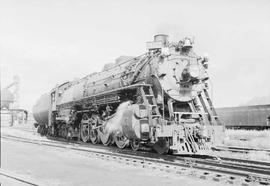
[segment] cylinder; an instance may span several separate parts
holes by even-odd
[[[123,116],[121,121],[122,131],[125,136],[129,139],[140,139],[145,140],[149,139],[149,130],[150,132],[149,126],[149,122],[147,118],[142,119],[138,119],[145,116],[147,116],[146,110],[145,112],[144,109],[140,110],[140,106],[136,104],[135,104],[133,105],[124,111]]]
[[[36,104],[33,107],[33,114],[34,118],[39,125],[44,125],[48,124],[48,117],[50,105],[50,97],[49,93],[42,95],[38,100]]]

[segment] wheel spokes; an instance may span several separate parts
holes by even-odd
[[[88,124],[82,123],[81,124],[81,138],[83,142],[85,142],[89,141],[89,128]]]
[[[130,144],[131,144],[132,150],[137,151],[139,150],[140,146],[140,142],[137,140],[132,140]]]
[[[117,132],[114,136],[114,140],[117,146],[117,147],[122,149],[126,147],[129,143],[129,140],[124,136],[122,132]]]
[[[109,132],[106,132],[104,129],[104,127],[100,127],[98,130],[98,134],[103,145],[107,146],[112,142],[112,138]]]
[[[97,144],[99,142],[99,138],[98,133],[96,129],[91,129],[90,132],[89,137],[90,135],[90,139],[93,144]]]

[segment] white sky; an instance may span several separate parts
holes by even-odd
[[[153,40],[153,35],[160,33],[170,34],[170,40],[181,39],[186,36],[195,36],[195,50],[201,55],[207,53],[210,59],[210,73],[214,89],[214,105],[219,106],[232,106],[237,105],[257,96],[264,96],[270,94],[269,76],[270,70],[270,0],[247,0],[239,1],[235,0],[211,1],[153,0],[149,1],[137,0],[132,1],[124,0],[107,1],[103,0],[90,1],[86,0],[23,0],[0,0],[0,51],[1,73],[1,87],[11,83],[13,75],[18,74],[21,80],[20,101],[21,107],[32,110],[32,106],[40,95],[48,91],[58,83],[78,77],[82,77],[94,71],[100,71],[105,63],[112,62],[121,55],[139,55],[145,51],[145,42]]]

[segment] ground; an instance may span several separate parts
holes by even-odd
[[[207,185],[211,186],[220,185],[219,183],[178,175],[140,167],[135,167],[131,165],[126,165],[115,162],[89,157],[84,154],[79,153],[69,149],[60,149],[38,145],[11,141],[1,138],[1,163],[1,170],[9,171],[19,175],[37,180],[44,185],[60,186],[61,185],[68,186],[75,185],[77,186],[84,185],[127,185],[131,186],[140,185],[173,185],[182,186],[201,185],[199,186]],[[3,186],[18,185],[25,185],[5,177],[1,176],[0,180]]]
[[[69,149],[61,149],[32,144],[11,141],[1,138],[1,167],[0,171],[9,171],[20,176],[33,179],[44,185],[60,186],[79,185],[130,185],[174,185],[181,186],[198,185],[202,186],[207,185],[219,185],[220,183],[203,180],[191,177],[187,177],[170,173],[139,167],[135,167],[131,165],[126,165],[115,162],[89,157],[85,154],[76,152]],[[264,148],[260,144],[267,144],[265,140],[269,141],[269,131],[260,132],[240,131],[226,131],[227,137],[224,144],[245,147],[251,147]],[[10,128],[7,123],[1,122],[1,135],[11,135],[33,139],[38,139],[47,140],[46,137],[42,137],[36,133],[33,125],[26,124],[20,125],[17,124]],[[219,152],[219,156],[227,156],[231,157],[270,161],[269,157],[262,156],[261,154],[243,154],[227,152]],[[0,175],[0,180],[1,186],[20,185],[24,186],[25,184],[9,178]],[[240,140],[245,138],[250,141],[254,140],[259,142],[250,144],[246,141]]]
[[[3,186],[7,186],[5,185],[12,186],[28,186],[30,185],[26,183],[22,183],[15,180],[11,178],[10,178],[0,175],[0,185]]]
[[[270,138],[270,130],[264,130],[260,131],[254,130],[226,130],[226,134],[227,138],[225,140],[225,144],[230,146],[234,146],[247,148],[251,148],[268,149],[269,151],[270,147],[270,142],[269,144]]]
[[[260,131],[254,130],[226,130],[225,135],[226,133],[226,137],[224,141],[224,145],[236,147],[249,148],[266,150],[270,150],[270,130],[264,130]],[[220,152],[221,157],[222,156],[229,156],[237,158],[241,158],[253,160],[258,160],[263,161],[270,162],[270,156],[269,152],[265,151],[253,151],[246,154],[240,153]]]

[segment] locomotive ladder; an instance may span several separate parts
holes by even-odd
[[[154,96],[153,90],[152,90],[151,86],[144,86],[140,87],[141,94],[143,99],[143,103],[150,109],[146,109],[148,110],[148,115],[152,124],[153,121],[151,120],[156,119],[162,118],[161,117],[161,115],[159,111],[156,99]]]
[[[211,125],[215,125],[214,124],[212,119],[214,118],[215,124],[220,125],[221,125],[221,123],[216,112],[216,111],[210,98],[207,90],[205,89],[203,89],[203,92],[208,103],[210,110],[208,109],[204,100],[201,93],[202,93],[202,92],[198,94],[198,98],[199,98],[202,105],[204,109],[208,115],[208,119],[209,119]]]

